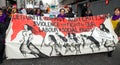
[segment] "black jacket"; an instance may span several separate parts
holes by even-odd
[[[66,13],[66,17],[71,18],[75,17],[73,16],[75,15],[71,12],[67,12],[69,13]]]

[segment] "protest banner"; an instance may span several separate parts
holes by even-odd
[[[46,57],[57,56],[76,55],[86,54],[93,53],[103,52],[107,52],[111,51],[115,49],[115,44],[118,42],[117,35],[114,33],[110,18],[109,17],[101,16],[102,15],[86,17],[74,18],[55,18],[43,17],[32,15],[14,14],[10,23],[10,25],[7,31],[6,42],[6,55],[8,59],[20,59],[33,58]]]

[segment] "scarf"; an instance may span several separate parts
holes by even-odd
[[[112,20],[116,20],[120,18],[120,15],[116,16],[118,15],[113,15]]]

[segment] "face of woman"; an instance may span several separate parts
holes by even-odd
[[[62,10],[61,9],[60,14],[64,15],[66,13],[64,12],[66,11]]]
[[[117,8],[114,12],[115,15],[120,15],[120,12]]]
[[[101,30],[103,27],[103,25],[100,25]]]
[[[2,14],[2,10],[0,10],[0,16],[2,16],[3,12]]]
[[[28,26],[26,25],[24,25],[24,29],[27,30],[28,28]]]
[[[38,9],[37,14],[40,14],[40,10],[39,11]]]

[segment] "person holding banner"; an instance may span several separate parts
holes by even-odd
[[[93,16],[92,11],[91,10],[87,10],[85,16]]]
[[[115,31],[115,32],[118,36],[119,38],[120,34],[120,28],[119,30],[120,24],[120,22],[119,24],[120,20],[120,7],[116,7],[118,8],[115,8],[113,17],[112,18],[112,22],[113,28]]]
[[[61,10],[60,8],[60,15],[59,13],[57,17],[60,18],[65,18],[66,16],[65,11],[66,10],[62,8]]]
[[[43,16],[42,10],[40,9],[36,9],[35,15],[38,16]]]
[[[74,16],[74,14],[71,6],[70,8],[69,6],[68,11],[66,14],[66,17],[71,18],[75,17]]]
[[[3,57],[5,46],[4,42],[5,44],[5,37],[6,33],[5,35],[6,31],[7,27],[8,27],[8,24],[9,20],[8,22],[9,18],[8,20],[7,15],[2,11],[4,10],[0,8],[0,65],[3,61]]]

